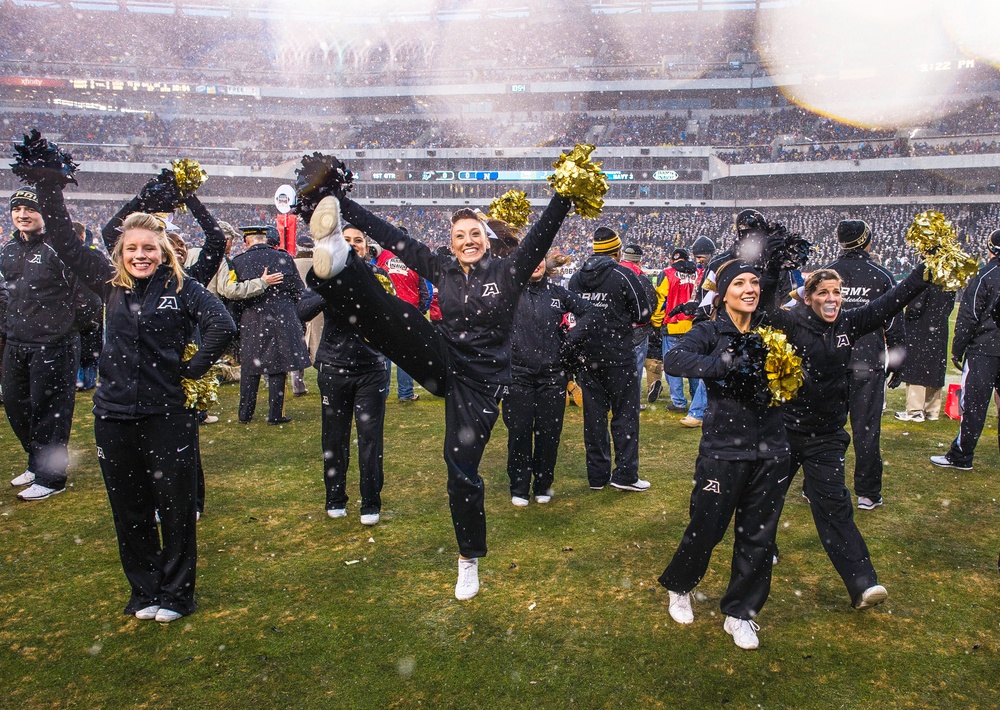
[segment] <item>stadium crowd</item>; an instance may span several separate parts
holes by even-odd
[[[623,113],[608,117],[575,112],[555,117],[532,115],[522,122],[420,118],[400,118],[362,122],[325,119],[305,120],[251,118],[237,119],[164,118],[153,114],[103,112],[99,113],[7,112],[2,119],[4,133],[12,140],[34,126],[72,147],[78,159],[141,160],[145,154],[172,147],[209,153],[224,151],[214,162],[277,163],[309,149],[346,149],[538,146],[567,146],[589,138],[601,146],[708,145],[718,149],[717,155],[727,163],[794,162],[1000,152],[995,135],[998,123],[990,123],[995,108],[989,103],[964,112],[967,118],[950,126],[966,128],[983,137],[934,138],[911,142],[886,131],[866,130],[835,123],[797,108],[741,114],[712,114],[691,120],[662,113],[657,115]],[[794,142],[784,145],[773,144],[779,136],[791,136]]]

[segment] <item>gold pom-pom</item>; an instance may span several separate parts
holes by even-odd
[[[934,211],[925,211],[917,214],[906,233],[906,242],[917,250],[923,258],[926,266],[925,278],[947,291],[955,291],[965,286],[978,271],[978,261],[960,248],[957,241],[956,231],[951,223],[942,213]]]
[[[394,296],[396,295],[394,285],[389,276],[383,273],[376,271],[375,276],[378,282],[381,284],[385,291]]]
[[[218,388],[222,370],[217,363],[212,365],[206,374],[197,380],[182,378],[181,383],[186,399],[185,404],[186,408],[193,408],[198,410],[207,411],[211,405],[218,402]],[[185,348],[182,358],[182,362],[186,362],[193,358],[198,351],[198,346],[193,343],[188,343]]]
[[[782,331],[769,327],[764,327],[756,329],[768,351],[765,363],[765,370],[771,395],[771,406],[777,406],[792,399],[804,382],[804,376],[801,359],[795,352],[794,348]]]
[[[520,190],[511,189],[491,202],[489,208],[489,217],[503,221],[515,230],[522,230],[528,223],[531,212],[531,205],[527,198],[526,193]]]
[[[207,181],[208,175],[201,167],[198,161],[192,159],[185,158],[174,160],[170,167],[174,173],[176,183],[182,198],[190,197]],[[187,210],[182,203],[178,208],[182,212]]]
[[[604,204],[603,198],[609,188],[606,176],[600,169],[601,163],[590,162],[590,156],[596,147],[588,144],[577,144],[569,154],[562,154],[553,165],[554,173],[547,178],[554,190],[560,195],[571,200],[576,211],[582,218],[595,219],[600,215]]]

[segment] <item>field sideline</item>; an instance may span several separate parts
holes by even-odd
[[[698,590],[694,625],[680,628],[667,615],[665,591],[655,582],[684,531],[698,432],[677,425],[678,416],[656,405],[642,415],[641,473],[654,487],[647,493],[591,492],[585,478],[580,409],[569,408],[551,505],[512,508],[505,474],[506,430],[499,422],[484,459],[490,553],[481,563],[482,592],[468,603],[454,600],[456,546],[450,522],[441,454],[443,403],[424,393],[419,402],[403,405],[390,396],[386,426],[386,474],[382,524],[370,529],[359,525],[356,468],[349,477],[349,518],[330,521],[323,512],[317,391],[313,379],[308,397],[287,400],[294,422],[281,428],[235,424],[236,387],[222,387],[221,423],[201,429],[209,499],[199,530],[198,612],[164,627],[121,615],[128,590],[120,567],[111,516],[94,452],[89,396],[78,397],[69,492],[40,503],[20,503],[5,481],[0,490],[0,707],[247,707],[619,707],[997,707],[1000,640],[996,420],[990,417],[971,473],[936,469],[926,462],[956,434],[955,422],[905,424],[884,416],[885,507],[857,515],[890,600],[872,611],[856,612],[818,540],[799,482],[793,483],[778,536],[782,555],[761,621],[760,651],[740,651],[722,629],[718,603],[728,578],[731,534],[718,547],[708,574]],[[0,433],[6,479],[22,473],[25,458],[4,420]],[[902,391],[891,392],[889,410],[901,408]]]

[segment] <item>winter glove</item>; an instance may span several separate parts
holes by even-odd
[[[689,317],[693,317],[697,310],[698,304],[694,301],[688,301],[674,307],[667,315],[668,318],[677,316],[682,314]]]

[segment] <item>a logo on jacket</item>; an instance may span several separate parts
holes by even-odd
[[[42,262],[41,254],[34,254],[31,258],[28,263],[35,264],[41,264]]]
[[[560,310],[562,309],[561,303],[560,303],[559,299],[553,298],[551,301],[551,306],[553,309]]]
[[[708,492],[719,494],[721,494],[721,490],[719,481],[709,479],[707,485],[701,490]]]
[[[179,310],[176,296],[162,296],[156,310],[162,310],[166,309],[171,310]]]
[[[97,447],[97,455],[99,459],[105,459],[105,456],[102,447]]]
[[[837,338],[837,348],[844,347],[850,347],[851,345],[848,335],[844,334],[840,334]]]
[[[497,285],[495,282],[485,283],[484,286],[482,296],[485,297],[492,296],[496,296],[500,293]]]

